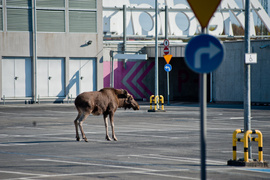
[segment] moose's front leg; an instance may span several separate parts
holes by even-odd
[[[108,132],[108,120],[107,119],[108,115],[106,114],[103,115],[104,119],[105,129],[106,135],[105,139],[109,141],[111,141],[111,139]]]
[[[114,140],[115,141],[119,140],[116,138],[116,137],[114,129],[114,114],[112,113],[108,116],[110,116],[110,120],[112,132],[112,137]]]

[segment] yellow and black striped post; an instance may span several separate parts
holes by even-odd
[[[237,159],[237,155],[236,150],[237,152],[237,147],[236,144],[237,146],[237,141],[243,142],[243,139],[238,138],[237,140],[236,135],[239,133],[244,133],[244,130],[242,129],[236,129],[233,134],[232,140],[233,144],[233,148],[232,146],[233,152],[233,160],[236,160]]]
[[[232,142],[233,140],[233,157],[232,159],[228,161],[228,165],[239,166],[258,167],[268,167],[268,162],[264,161],[263,158],[263,138],[262,133],[258,130],[247,130],[246,132],[242,129],[236,129],[233,133]],[[248,153],[249,143],[252,141],[257,141],[258,143],[258,160],[253,160],[255,159],[249,160],[249,151]],[[236,143],[239,142],[243,142],[244,144],[244,160],[241,159],[237,160],[236,154],[237,150]],[[236,137],[238,133],[244,133],[244,134],[243,138],[238,138]],[[257,134],[258,136],[257,138],[251,137],[251,134]]]
[[[257,141],[258,143],[258,157],[260,162],[263,162],[263,142],[262,138],[263,140],[262,133],[258,130],[249,130],[245,132],[244,137],[244,161],[246,162],[250,161],[248,159],[248,143],[249,135],[252,134],[257,134],[258,136],[258,138],[253,138],[250,140],[254,141]]]
[[[152,110],[152,104],[154,96],[155,95],[151,95],[150,98],[150,110]]]
[[[164,98],[161,94],[160,96],[160,100],[162,104],[161,108],[162,107],[161,109],[164,110]]]
[[[162,95],[158,95],[154,96],[156,95],[151,95],[150,98],[150,110],[149,108],[148,112],[166,112],[164,109],[164,97]],[[160,103],[162,103],[161,108],[160,110],[159,107],[158,103],[162,102]],[[153,100],[154,102],[154,110],[153,107]]]
[[[263,162],[263,137],[261,131],[257,130],[250,130],[246,131],[243,138],[236,138],[236,135],[239,133],[244,133],[244,130],[242,129],[236,129],[233,134],[232,140],[233,146],[232,145],[233,153],[233,159],[231,160],[235,161],[237,160],[237,156],[236,151],[237,151],[237,147],[236,145],[237,141],[240,142],[244,142],[244,161],[246,162],[250,161],[248,159],[249,154],[248,153],[248,146],[249,140],[258,142],[258,158],[259,162]],[[251,134],[257,134],[258,136],[258,138],[251,138],[250,135]]]

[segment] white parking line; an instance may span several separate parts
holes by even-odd
[[[158,138],[173,139],[187,139],[190,137],[179,137],[165,136],[150,135],[133,134],[128,134],[120,132],[119,131],[119,135],[124,136],[130,136],[135,137],[133,136],[140,137],[147,137]]]
[[[167,156],[156,154],[146,154],[142,155],[124,155],[126,156],[130,156],[146,158],[155,159],[160,159],[164,160],[173,161],[186,162],[195,163],[199,164],[200,163],[200,159],[198,158],[189,158],[183,157],[171,156]],[[226,162],[211,160],[207,160],[207,163],[211,164],[220,165],[225,165],[226,163]],[[120,156],[122,156],[121,154]]]
[[[245,118],[243,117],[231,117],[228,119],[235,120],[240,120]]]
[[[33,145],[37,145],[40,143],[26,143],[28,144],[24,143],[0,143],[0,147],[3,146],[1,147],[5,146],[3,147],[10,146],[26,146]]]
[[[124,166],[105,164],[90,163],[80,162],[68,161],[49,159],[26,159],[29,161],[34,161],[53,162],[58,163],[75,164],[91,166],[107,167],[112,168],[127,169],[131,169],[131,171],[120,171],[116,172],[114,171],[111,173],[125,174],[130,173],[143,174],[159,176],[166,177],[171,177],[181,179],[185,179],[196,180],[199,178],[193,178],[181,176],[182,177],[178,176],[165,174],[159,174],[162,172],[183,171],[187,171],[187,169],[174,169],[162,170],[158,170],[146,168],[140,168],[128,166]],[[106,174],[110,174],[110,172],[93,172],[89,173],[85,173],[67,174],[47,175],[45,176],[48,177],[59,177],[66,176],[85,175]]]
[[[13,171],[6,171],[0,170],[0,173],[13,174],[23,175],[32,176],[37,176],[42,177],[47,175],[42,174],[30,173],[21,172]]]

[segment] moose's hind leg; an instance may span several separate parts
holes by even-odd
[[[113,141],[118,141],[118,139],[116,137],[114,129],[114,114],[112,113],[109,115],[110,119],[112,134],[112,138],[115,140]]]
[[[75,128],[76,134],[76,140],[79,141],[80,141],[80,137],[78,131],[78,120],[81,116],[81,115],[79,112],[78,115],[74,121]]]
[[[83,129],[82,125],[84,121],[89,115],[90,114],[85,114],[85,113],[80,117],[79,122],[79,126],[82,136],[82,138],[86,141],[84,142],[88,142],[88,141],[83,130]]]

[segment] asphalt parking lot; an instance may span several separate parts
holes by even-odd
[[[170,179],[200,179],[200,120],[198,104],[184,104],[179,103],[164,107],[167,112],[157,112],[151,113],[147,112],[150,106],[141,104],[141,110],[137,111],[120,109],[115,113],[115,130],[118,141],[106,141],[104,124],[102,116],[89,116],[83,125],[89,142],[75,141],[75,130],[73,122],[77,114],[73,104],[53,104],[19,105],[14,104],[6,105],[0,105],[0,179],[119,179],[153,179],[157,180]],[[270,179],[270,168],[256,168],[227,166],[227,161],[232,158],[232,134],[235,129],[240,129],[244,127],[243,109],[241,105],[229,105],[209,104],[207,110],[207,179],[219,180],[232,179]],[[265,161],[270,161],[270,106],[254,106],[252,110],[252,129],[259,129],[263,135],[263,156]],[[237,145],[237,158],[243,157],[243,146],[240,141]],[[252,143],[253,158],[258,159],[257,142]]]

